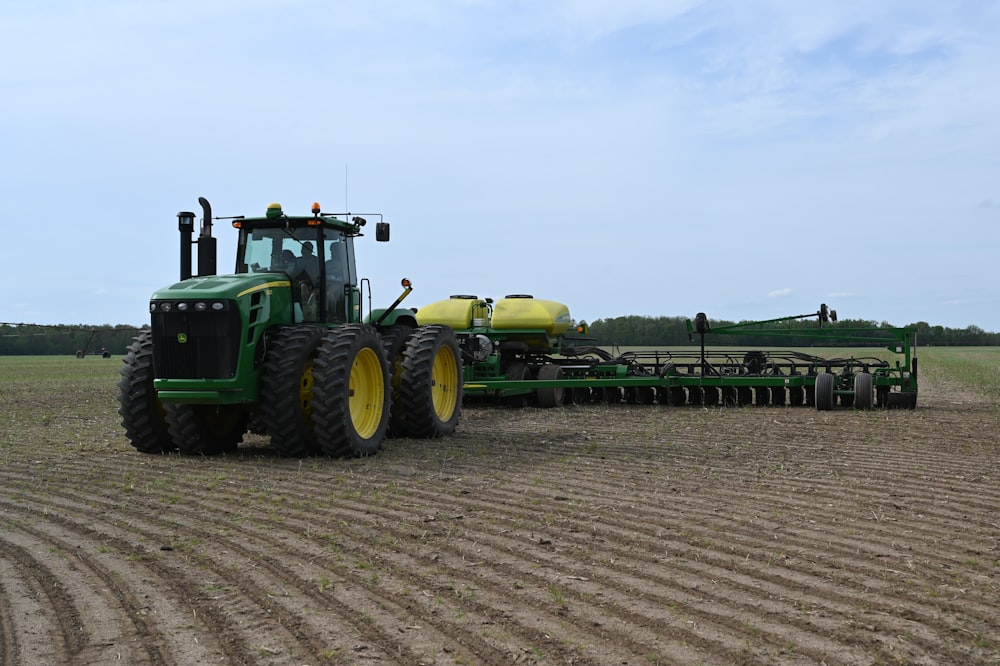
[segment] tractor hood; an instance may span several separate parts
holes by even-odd
[[[255,273],[247,274],[217,275],[191,278],[157,290],[152,296],[152,300],[228,299],[236,299],[260,291],[268,291],[277,287],[291,287],[288,276],[280,273]]]

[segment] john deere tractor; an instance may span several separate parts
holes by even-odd
[[[386,436],[429,438],[452,434],[458,422],[462,401],[462,359],[453,330],[443,325],[418,325],[413,310],[396,308],[413,288],[404,278],[402,295],[386,309],[371,309],[371,284],[356,271],[355,244],[366,224],[364,215],[326,214],[314,203],[310,215],[288,216],[277,203],[269,205],[263,217],[225,217],[239,233],[234,274],[216,275],[216,240],[212,235],[212,207],[201,197],[203,215],[199,238],[193,240],[195,213],[178,212],[181,247],[180,281],[156,291],[149,302],[150,326],[133,339],[125,358],[119,383],[119,413],[129,441],[140,453],[216,454],[235,450],[248,430],[269,435],[272,448],[282,455],[368,455],[378,451]],[[389,241],[389,226],[377,214],[376,241]],[[198,275],[192,275],[192,248],[198,246]]]

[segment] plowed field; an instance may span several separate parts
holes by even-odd
[[[94,358],[33,361],[6,358],[0,369],[0,664],[922,664],[1000,664],[1000,409],[995,398],[922,365],[920,404],[915,411],[819,412],[805,408],[568,407],[552,410],[468,407],[456,436],[434,441],[390,440],[381,454],[367,459],[281,459],[271,455],[263,439],[248,437],[238,455],[213,458],[143,455],[131,450],[118,425],[115,400],[119,361]]]

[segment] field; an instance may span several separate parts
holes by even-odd
[[[1000,349],[920,349],[921,393],[916,411],[817,411],[804,408],[694,408],[591,406],[551,410],[468,407],[455,437],[432,441],[390,440],[381,454],[367,459],[279,459],[260,438],[248,438],[237,455],[207,459],[138,454],[125,441],[115,409],[118,358],[0,358],[0,664],[998,664],[1000,655]]]

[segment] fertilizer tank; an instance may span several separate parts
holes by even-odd
[[[429,324],[441,324],[456,330],[462,330],[487,326],[489,310],[487,301],[471,295],[453,295],[448,299],[435,302],[420,308],[417,313],[417,320],[420,325]]]
[[[554,301],[534,298],[530,295],[515,294],[506,296],[494,304],[490,315],[488,300],[469,295],[455,295],[445,300],[434,302],[419,309],[416,316],[420,324],[442,324],[458,330],[488,327],[499,331],[529,330],[544,331],[547,336],[559,336],[566,332],[572,323],[568,306]]]
[[[498,301],[494,307],[491,327],[498,330],[527,329],[543,329],[550,336],[558,336],[564,334],[572,323],[568,307],[561,303],[549,300],[536,299],[529,295],[509,295]]]

